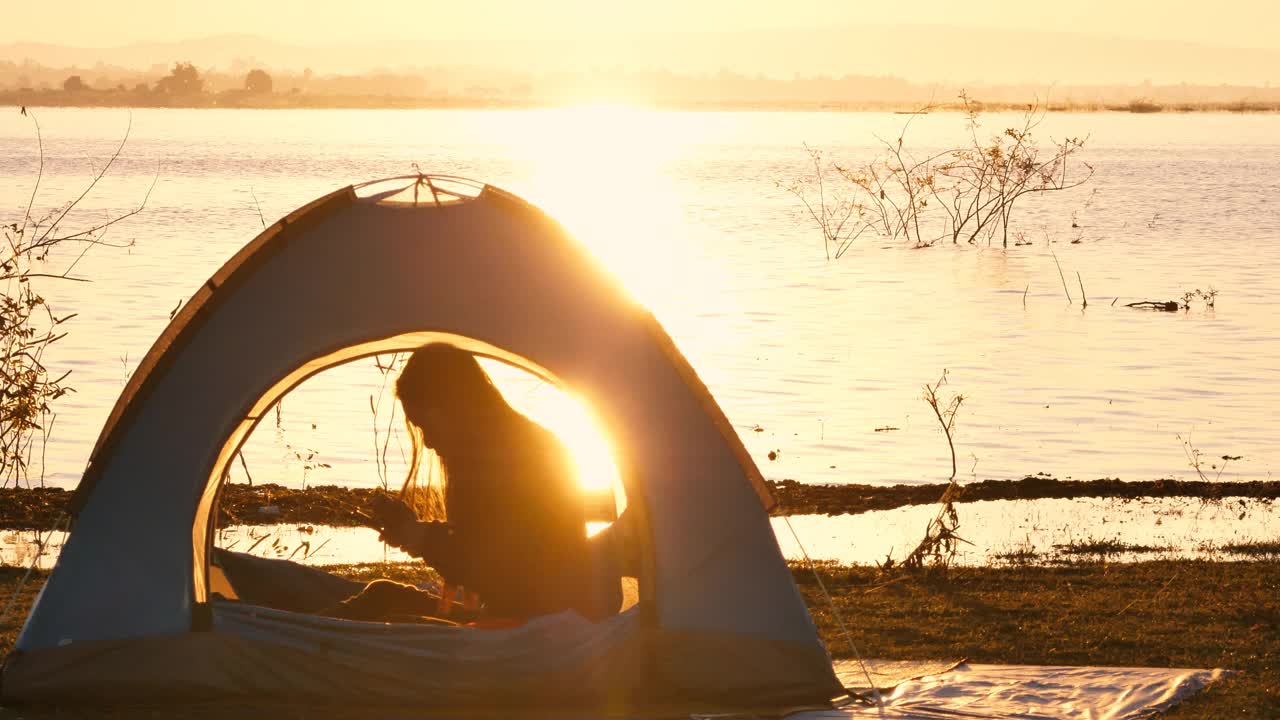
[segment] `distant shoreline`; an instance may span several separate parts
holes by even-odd
[[[0,106],[40,108],[114,108],[292,110],[372,109],[427,110],[522,110],[567,108],[584,104],[578,101],[557,101],[544,99],[441,96],[314,95],[283,93],[256,95],[240,92],[209,93],[181,96],[124,91],[0,90]],[[786,100],[773,102],[724,100],[674,101],[619,102],[652,110],[702,112],[889,112],[904,114],[920,113],[921,104],[893,101],[826,101],[802,102]],[[1280,113],[1280,101],[1191,102],[1159,103],[1143,99],[1135,99],[1124,103],[1082,102],[1049,102],[1041,107],[1050,112],[1124,112],[1138,114],[1228,113]],[[984,112],[1021,111],[1027,109],[1028,103],[990,102],[977,105]],[[929,112],[958,112],[966,110],[961,103],[935,103]]]

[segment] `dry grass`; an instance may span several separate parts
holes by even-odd
[[[1130,564],[1084,563],[1056,567],[952,568],[947,574],[883,576],[872,567],[822,567],[825,581],[862,651],[879,658],[910,659],[961,657],[979,663],[1224,668],[1239,672],[1164,716],[1173,720],[1280,717],[1280,561],[1251,562],[1161,561]],[[836,625],[810,576],[795,574],[821,632],[838,655],[844,644],[835,641]]]
[[[1218,551],[1255,558],[1280,559],[1280,540],[1253,540],[1234,543],[1228,543],[1217,547]]]
[[[962,658],[984,663],[1227,668],[1238,672],[1163,716],[1171,720],[1278,717],[1280,705],[1280,560],[1247,562],[1162,561],[1127,564],[1092,562],[1053,567],[953,568],[945,575],[925,573],[885,576],[874,568],[825,565],[818,568],[862,651],[874,657],[902,659]],[[321,720],[361,716],[336,709],[224,707],[174,708],[140,708],[32,710],[0,710],[0,720],[78,717],[160,717],[213,718],[256,716]],[[845,654],[830,610],[820,597],[810,572],[797,568],[795,576],[827,645],[839,655]],[[340,573],[359,579],[389,576],[403,580],[421,580],[427,571],[419,566],[354,565],[337,568]],[[44,576],[38,573],[21,593],[15,614],[0,628],[0,652],[7,652]],[[0,593],[7,599],[22,571],[0,567]]]

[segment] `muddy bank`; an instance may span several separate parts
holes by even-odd
[[[1109,478],[1087,481],[1060,480],[1046,476],[1030,476],[1014,481],[988,480],[964,485],[959,502],[972,502],[981,500],[1099,498],[1136,499],[1156,497],[1187,497],[1208,500],[1243,498],[1271,501],[1280,498],[1280,481],[1264,481],[1221,483],[1168,480],[1129,482]],[[269,484],[254,486],[235,484],[224,486],[219,509],[218,526],[291,523],[318,524],[347,527],[368,525],[365,510],[377,489],[322,486],[298,489]],[[793,480],[769,482],[778,505],[773,515],[852,514],[937,502],[946,485],[942,484],[878,486],[861,484],[837,485],[809,485]],[[57,488],[12,489],[0,489],[0,529],[30,530],[50,528],[69,505],[73,492]],[[611,498],[599,498],[601,507],[611,504]]]
[[[296,489],[275,485],[250,486],[237,484],[224,486],[219,506],[218,521],[219,526],[272,524],[290,522],[322,524],[340,526],[362,526],[368,523],[363,513],[374,494],[381,491],[373,489],[324,486]],[[70,504],[73,492],[58,488],[6,489],[0,490],[0,529],[49,529]]]
[[[385,492],[379,489],[330,486],[317,486],[301,489],[269,484],[255,485],[229,484],[223,486],[219,502],[217,526],[246,525],[267,525],[291,523],[352,527],[369,525],[368,507],[373,496]],[[58,488],[6,489],[0,489],[0,529],[39,530],[51,528],[70,504],[74,492]],[[587,499],[599,501],[589,506],[595,509],[592,520],[612,509],[612,498],[598,498],[593,496]]]
[[[959,502],[971,502],[985,500],[1100,498],[1135,499],[1158,497],[1186,497],[1210,500],[1245,498],[1269,501],[1280,498],[1280,481],[1220,482],[1164,480],[1131,482],[1110,478],[1085,481],[1061,480],[1046,475],[1035,475],[1012,481],[992,480],[963,484]],[[879,486],[873,485],[811,485],[792,480],[770,482],[778,507],[773,514],[780,515],[824,514],[854,514],[937,502],[946,488],[945,484]]]

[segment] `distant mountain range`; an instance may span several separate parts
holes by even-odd
[[[1020,32],[921,25],[846,27],[810,31],[750,32],[615,32],[595,34],[452,34],[427,28],[420,44],[310,46],[282,43],[252,34],[221,35],[180,41],[97,48],[72,47],[43,43],[0,44],[0,62],[20,64],[27,60],[44,66],[87,68],[105,66],[150,71],[186,60],[202,68],[239,73],[253,67],[299,72],[308,67],[317,73],[409,72],[426,67],[483,67],[529,74],[567,72],[663,69],[682,74],[712,74],[722,71],[789,79],[794,75],[895,76],[919,83],[1054,84],[1085,85],[1138,83],[1265,86],[1280,81],[1280,49],[1241,49],[1190,43],[1068,33]]]

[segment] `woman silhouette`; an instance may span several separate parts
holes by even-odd
[[[413,446],[409,472],[399,499],[382,496],[373,503],[373,524],[381,530],[381,539],[421,559],[440,573],[447,587],[442,597],[381,579],[328,613],[340,617],[373,619],[395,613],[445,615],[452,606],[453,588],[464,588],[470,609],[483,602],[481,617],[490,622],[517,621],[573,608],[589,618],[617,612],[617,603],[603,609],[593,590],[583,500],[572,456],[556,436],[511,407],[472,355],[449,344],[431,343],[413,352],[395,384]],[[426,448],[435,451],[443,471],[423,486],[419,480]],[[439,607],[446,612],[423,612],[424,607]]]

